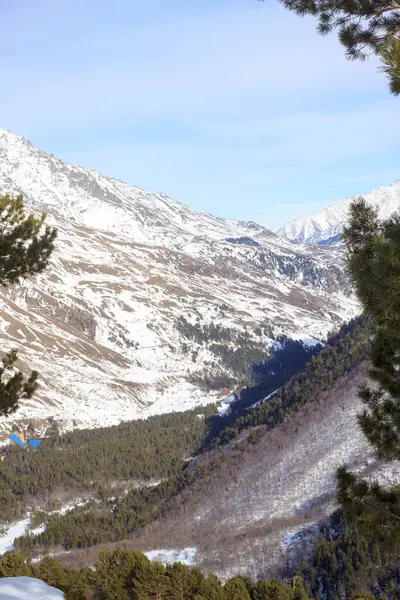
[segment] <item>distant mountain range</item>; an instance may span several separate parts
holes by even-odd
[[[349,206],[354,198],[348,198],[340,202],[331,206],[312,217],[299,218],[290,222],[278,231],[278,234],[287,239],[296,241],[300,243],[313,244],[318,244],[322,245],[336,243],[340,241],[340,235],[344,225],[347,223]],[[378,188],[366,194],[362,194],[368,203],[378,207],[380,217],[384,219],[400,209],[400,179],[390,186]]]
[[[200,213],[159,193],[150,193],[94,171],[66,163],[35,148],[28,140],[0,129],[0,193],[22,193],[31,211],[47,210],[49,221],[60,229],[57,248],[46,273],[5,291],[0,297],[0,349],[19,348],[23,369],[37,368],[41,375],[40,393],[24,403],[12,419],[41,421],[51,416],[68,427],[96,426],[173,410],[181,410],[215,400],[223,387],[231,388],[250,373],[251,364],[267,355],[274,336],[284,333],[297,339],[319,340],[359,310],[344,268],[344,258],[338,249],[327,247],[313,248],[288,241],[256,223],[227,220]],[[6,434],[11,420],[0,422]]]

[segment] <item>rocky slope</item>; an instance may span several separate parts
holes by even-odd
[[[281,569],[287,560],[294,561],[306,558],[309,543],[318,531],[318,523],[324,520],[335,509],[336,468],[345,462],[354,470],[385,485],[397,483],[400,477],[400,462],[396,461],[388,465],[377,461],[357,423],[357,415],[362,407],[357,395],[358,386],[365,380],[368,365],[364,363],[337,381],[326,391],[320,393],[307,405],[287,416],[283,424],[268,432],[264,426],[243,432],[228,445],[216,451],[217,465],[214,469],[202,470],[202,475],[176,498],[173,507],[163,518],[145,527],[130,539],[124,540],[123,547],[139,549],[160,560],[168,561],[171,555],[183,556],[190,553],[190,563],[207,572],[215,572],[224,579],[239,573],[256,577],[270,577]],[[107,546],[102,545],[63,554],[59,557],[65,565],[92,565],[100,550]],[[251,433],[257,437],[240,449]],[[106,545],[115,548],[119,543]],[[202,459],[207,463],[206,454]]]
[[[282,239],[259,225],[220,219],[197,212],[160,194],[152,194],[89,170],[67,164],[35,148],[28,141],[0,129],[0,193],[23,193],[32,211],[47,210],[49,221],[60,229],[57,250],[46,273],[2,293],[0,297],[0,348],[19,347],[22,367],[40,370],[42,387],[35,398],[24,403],[13,419],[46,419],[51,416],[67,427],[94,426],[171,410],[180,410],[213,400],[217,388],[233,384],[238,377],[245,377],[252,362],[264,356],[274,334],[283,332],[298,337],[319,339],[358,311],[339,249],[301,246]],[[11,421],[2,419],[0,428],[8,431]]]
[[[331,244],[339,241],[340,234],[347,221],[349,206],[354,198],[348,198],[343,201],[331,206],[312,217],[301,218],[293,220],[279,230],[278,234],[287,239],[309,244]],[[400,179],[390,186],[378,188],[363,196],[368,203],[378,208],[380,217],[384,219],[388,217],[394,212],[399,210],[400,206]]]

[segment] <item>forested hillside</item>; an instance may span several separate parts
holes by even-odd
[[[370,349],[370,330],[368,320],[364,317],[359,317],[342,326],[338,333],[330,336],[324,348],[320,346],[307,352],[302,345],[289,340],[275,355],[271,360],[254,366],[254,377],[256,385],[246,388],[239,394],[237,402],[231,405],[231,412],[223,419],[211,419],[212,440],[216,443],[224,443],[233,438],[244,429],[264,424],[271,428],[282,422],[286,415],[309,402],[319,393],[327,389],[342,376],[348,373],[368,357]],[[261,401],[269,395],[268,402]],[[296,361],[292,358],[295,349]],[[298,371],[292,368],[294,364]],[[250,406],[259,403],[254,408]]]
[[[46,530],[38,536],[26,536],[16,541],[17,547],[29,551],[41,552],[55,548],[68,550],[121,540],[134,534],[153,521],[161,519],[174,510],[182,492],[194,482],[200,487],[214,470],[220,467],[222,457],[234,452],[250,458],[253,446],[259,438],[283,423],[284,419],[308,404],[312,405],[314,398],[353,370],[365,359],[369,344],[368,329],[364,319],[357,319],[330,338],[326,346],[313,356],[300,373],[295,376],[288,370],[284,352],[280,351],[270,362],[256,367],[257,374],[267,372],[274,365],[273,374],[267,375],[252,388],[244,389],[228,417],[215,416],[215,407],[199,411],[153,418],[104,430],[77,432],[48,440],[37,454],[23,454],[15,450],[10,450],[7,460],[1,465],[3,501],[10,515],[15,515],[19,507],[34,502],[38,507],[49,491],[68,490],[69,495],[87,493],[91,503],[77,508],[67,514],[48,517],[40,511],[34,520],[34,524],[46,523]],[[248,406],[263,397],[276,383],[278,376],[283,384],[279,393],[249,411]],[[246,429],[245,439],[231,446],[230,441]],[[130,490],[125,482],[134,479],[143,485]],[[144,487],[143,483],[162,478],[157,486]],[[299,351],[299,364],[308,353]],[[293,346],[282,345],[292,354]],[[281,372],[275,367],[278,356]],[[228,443],[223,455],[218,451]],[[18,494],[8,492],[10,485]],[[186,460],[196,455],[194,460]]]
[[[400,573],[400,555],[398,551],[390,553],[371,536],[362,535],[338,510],[321,529],[319,535],[311,547],[308,558],[297,567],[283,569],[277,578],[255,580],[249,577],[235,576],[223,582],[211,572],[207,577],[198,569],[189,567],[179,563],[164,566],[156,562],[151,562],[140,552],[121,549],[101,552],[94,563],[95,570],[63,567],[55,558],[47,557],[38,563],[30,564],[23,555],[15,552],[6,553],[0,560],[0,577],[25,576],[36,577],[64,591],[66,600],[148,600],[303,600],[372,600],[376,598],[394,600],[399,599]]]
[[[1,509],[0,522],[25,514],[27,507],[32,506],[55,509],[67,501],[82,494],[101,499],[117,495],[129,485],[145,485],[153,480],[168,479],[180,473],[187,459],[200,451],[207,433],[207,420],[215,411],[215,407],[211,406],[182,413],[175,413],[151,417],[145,420],[134,421],[111,427],[92,430],[74,431],[62,436],[56,435],[42,441],[39,452],[25,451],[11,446],[7,448],[4,461],[0,465],[0,501]]]
[[[14,545],[28,557],[63,550],[74,551],[62,558],[63,563],[86,566],[95,562],[98,571],[68,569],[49,557],[29,567],[17,553],[5,554],[0,567],[0,575],[30,574],[64,590],[69,600],[91,597],[100,599],[123,598],[176,598],[200,600],[260,600],[267,599],[285,600],[350,598],[356,592],[371,593],[395,600],[400,579],[400,557],[389,551],[372,536],[360,531],[340,511],[324,522],[325,503],[310,505],[301,516],[268,518],[268,527],[261,523],[243,531],[242,541],[230,524],[215,528],[219,513],[213,496],[214,482],[230,487],[242,464],[261,469],[259,458],[269,453],[283,469],[292,467],[280,457],[286,435],[294,446],[302,430],[319,428],[322,413],[332,427],[340,411],[347,412],[346,403],[330,412],[340,394],[355,387],[364,372],[371,346],[371,333],[368,320],[360,317],[345,325],[322,346],[309,348],[298,342],[281,338],[277,340],[275,352],[267,361],[254,365],[253,384],[238,393],[227,414],[218,416],[215,405],[191,411],[160,416],[103,429],[76,431],[63,435],[56,433],[44,441],[37,453],[8,447],[5,459],[0,465],[0,495],[3,522],[25,514],[27,509],[33,509],[32,526],[44,525],[44,531],[37,535],[24,535]],[[202,545],[208,536],[213,547],[218,535],[233,563],[233,570],[237,569],[236,549],[243,553],[243,536],[266,537],[276,546],[282,528],[298,528],[301,522],[322,520],[319,535],[314,542],[310,537],[302,563],[292,547],[288,549],[287,566],[280,556],[279,562],[263,551],[258,558],[258,575],[274,573],[282,581],[228,576],[223,584],[210,573],[214,569],[201,566],[210,575],[205,578],[199,570],[181,566],[163,568],[135,551],[114,550],[99,555],[101,547],[128,539],[133,546],[143,547],[143,539],[156,544],[162,535],[169,545],[184,535],[175,524],[185,522],[189,532],[200,498],[208,495],[216,511],[213,525],[201,524],[203,540],[195,537],[195,543]],[[76,497],[85,500],[67,514],[48,514]],[[101,574],[110,573],[111,565],[115,575],[110,588]],[[233,510],[252,511],[250,494],[245,503]],[[249,484],[244,479],[239,482],[245,494]],[[270,476],[276,467],[271,461],[266,473]],[[233,534],[222,541],[230,528]],[[233,519],[241,519],[232,512]]]
[[[400,597],[400,552],[399,548],[389,550],[385,543],[379,542],[372,533],[361,532],[339,509],[322,525],[318,536],[307,559],[302,561],[300,569],[305,580],[307,589],[312,597],[318,597],[327,600],[335,600],[339,598],[350,598],[357,592],[367,592],[372,593],[379,598],[396,599]]]
[[[23,555],[12,552],[4,556],[0,563],[0,577],[23,576],[33,576],[65,592],[65,600],[152,600],[307,600],[307,595],[300,577],[282,583],[275,579],[254,581],[249,578],[234,577],[223,584],[215,575],[211,574],[206,578],[199,569],[190,568],[180,563],[164,566],[156,562],[150,562],[141,552],[119,549],[113,552],[103,552],[96,561],[94,570],[88,569],[75,570],[62,567],[55,559],[48,557],[38,564],[30,565],[25,563]]]

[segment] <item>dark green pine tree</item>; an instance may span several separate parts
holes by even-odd
[[[263,580],[259,580],[255,586],[252,595],[252,600],[292,600],[293,595],[291,589],[287,586],[280,582],[276,579],[272,579],[271,581]]]
[[[169,580],[170,593],[169,598],[172,600],[186,600],[191,598],[196,592],[196,582],[191,570],[186,566],[181,563],[175,563],[166,567],[166,574]]]
[[[149,561],[145,556],[139,552],[126,550],[119,548],[113,551],[103,551],[99,554],[95,563],[96,575],[96,600],[137,600],[137,593],[134,588],[136,572],[142,570]]]
[[[137,598],[141,600],[164,600],[170,597],[170,590],[169,581],[166,575],[166,571],[164,566],[156,562],[155,563],[149,562],[137,566],[135,576],[133,587],[137,594]]]
[[[30,566],[26,564],[25,559],[23,555],[14,551],[9,551],[2,556],[0,560],[0,578],[8,577],[27,576],[32,576],[32,570]]]
[[[251,600],[251,598],[245,583],[242,578],[236,577],[231,579],[225,584],[224,589],[228,598],[231,600]]]
[[[300,575],[296,575],[293,582],[293,586],[294,590],[293,595],[293,600],[310,600],[305,588],[303,579]]]
[[[36,578],[40,579],[49,585],[60,589],[64,591],[68,586],[68,578],[66,570],[53,558],[47,555],[38,565],[33,567],[33,573]]]
[[[368,54],[373,53],[381,57],[383,65],[382,70],[388,75],[391,92],[396,95],[400,94],[400,6],[399,0],[279,0],[284,6],[302,16],[311,15],[318,19],[318,30],[323,36],[337,29],[339,39],[345,50],[347,57],[351,59],[364,59]]]
[[[347,247],[350,273],[355,285],[357,295],[366,313],[371,316],[373,325],[372,367],[369,374],[375,385],[365,384],[360,393],[361,399],[367,408],[359,418],[360,425],[367,438],[376,449],[380,458],[389,459],[400,458],[400,215],[395,215],[386,221],[380,222],[375,209],[368,205],[362,198],[351,204],[349,225],[344,229],[343,238]]]
[[[31,214],[26,214],[22,195],[14,197],[7,195],[0,197],[0,284],[4,286],[10,284],[15,283],[21,279],[42,272],[48,264],[50,256],[54,249],[54,244],[57,233],[55,229],[45,225],[46,213],[42,214],[40,218],[36,218]]]
[[[43,212],[40,218],[36,218],[31,214],[25,214],[23,199],[21,195],[14,198],[8,195],[0,196],[0,285],[5,286],[16,283],[21,279],[39,273],[45,269],[54,248],[54,242],[57,234],[55,229],[44,224],[46,216]],[[0,416],[6,415],[16,410],[20,399],[31,397],[37,387],[37,372],[32,372],[29,378],[15,368],[17,357],[16,350],[11,350],[2,360],[2,365],[0,369]]]
[[[391,460],[400,458],[400,214],[396,214],[384,222],[378,219],[377,211],[361,198],[351,204],[349,223],[342,234],[347,248],[350,273],[354,282],[357,295],[366,313],[371,319],[373,330],[373,341],[371,355],[372,366],[369,373],[372,383],[363,385],[359,395],[366,408],[358,417],[359,423],[365,435],[376,451],[379,458]],[[387,539],[396,538],[400,533],[400,488],[384,489],[375,483],[368,483],[349,473],[344,466],[338,470],[338,497],[341,504],[361,522],[373,527]]]
[[[31,398],[38,386],[37,380],[38,378],[38,371],[32,371],[28,378],[20,371],[15,370],[15,364],[17,360],[17,351],[14,349],[9,352],[1,359],[0,374],[0,416],[9,415],[17,409],[20,400],[26,398]]]
[[[197,595],[195,595],[194,600],[228,600],[227,596],[225,592],[222,588],[222,585],[220,580],[215,574],[211,574],[201,582],[199,587],[199,591]]]

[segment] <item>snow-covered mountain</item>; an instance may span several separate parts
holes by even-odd
[[[56,217],[61,217],[73,223],[122,235],[137,243],[160,245],[180,250],[181,244],[194,238],[220,239],[228,235],[239,236],[256,235],[260,237],[272,235],[264,228],[251,222],[244,223],[222,219],[194,211],[183,204],[173,200],[162,194],[150,193],[110,177],[105,177],[95,171],[67,164],[51,155],[41,152],[25,139],[4,130],[0,130],[0,184],[2,193],[14,193],[20,189],[24,194],[27,204],[37,209],[44,208]]]
[[[160,194],[150,193],[82,167],[72,166],[40,151],[23,138],[0,129],[0,193],[22,193],[32,211],[47,210],[49,222],[59,228],[58,246],[46,273],[5,291],[0,297],[0,348],[19,347],[22,368],[40,370],[42,386],[37,396],[23,404],[14,419],[45,419],[51,416],[67,426],[95,426],[172,410],[180,410],[214,400],[221,385],[234,385],[253,361],[265,356],[274,334],[285,333],[299,337],[319,339],[357,312],[358,307],[346,275],[341,251],[334,248],[301,246],[281,238],[256,223],[220,219],[193,210]],[[3,420],[0,426],[9,429],[11,420]]]
[[[301,243],[314,244],[326,244],[338,242],[343,228],[347,221],[349,207],[354,198],[348,198],[343,201],[331,206],[312,217],[299,218],[290,222],[278,231],[278,235],[290,240],[294,240]],[[369,204],[378,207],[379,211],[379,216],[383,219],[388,217],[394,212],[400,210],[400,179],[388,187],[381,187],[362,195]]]

